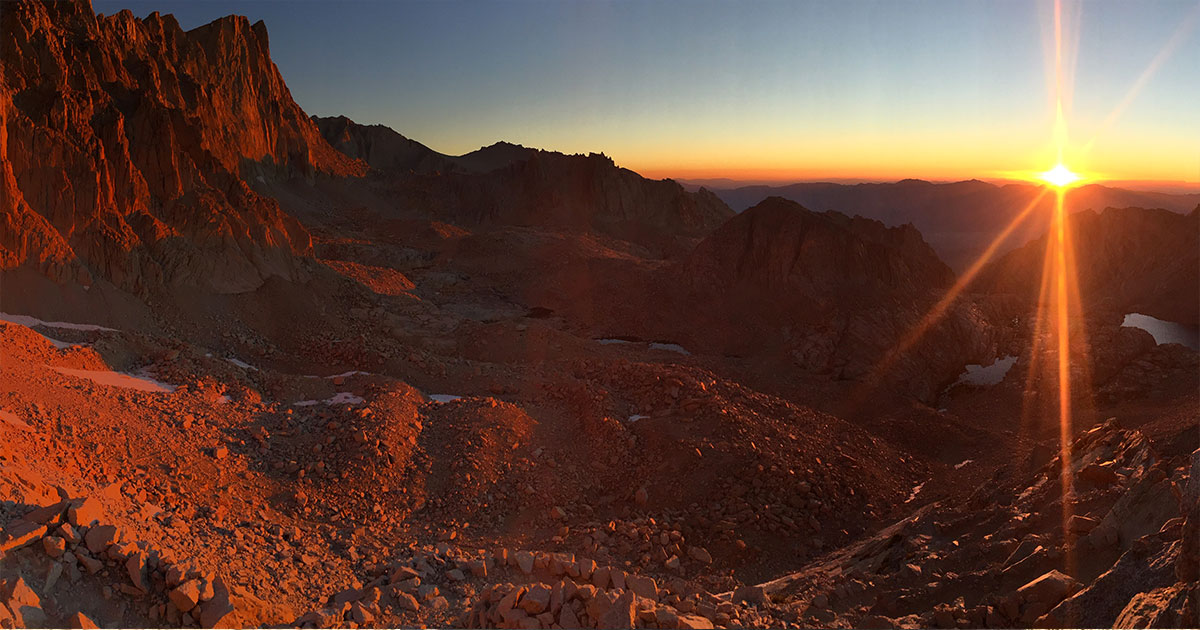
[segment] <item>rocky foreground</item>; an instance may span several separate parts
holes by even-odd
[[[575,386],[462,397],[424,395],[402,381],[378,375],[296,376],[217,355],[191,345],[116,331],[56,328],[57,323],[31,322],[34,328],[3,323],[4,413],[1,465],[0,624],[13,627],[298,625],[308,627],[439,626],[470,627],[898,627],[1189,626],[1195,623],[1198,454],[1162,456],[1149,438],[1110,419],[1073,438],[1065,470],[1055,449],[1037,446],[1023,458],[987,466],[977,487],[927,497],[918,483],[929,471],[832,416],[821,416],[681,366],[663,352],[623,347],[574,361]],[[644,418],[600,418],[566,438],[545,405],[574,388],[595,391],[605,408],[626,395],[643,402]],[[111,372],[102,356],[119,350],[141,356],[142,369]]]

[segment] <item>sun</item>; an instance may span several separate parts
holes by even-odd
[[[1042,180],[1058,188],[1064,188],[1072,185],[1083,179],[1081,176],[1071,171],[1060,162],[1051,169],[1045,172],[1039,173],[1038,177]]]

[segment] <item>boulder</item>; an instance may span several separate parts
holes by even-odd
[[[1080,589],[1081,583],[1069,576],[1057,570],[1052,570],[1017,589],[1016,593],[1025,604],[1041,603],[1049,609]]]
[[[0,604],[11,612],[18,624],[17,627],[41,627],[46,624],[47,616],[43,610],[40,598],[25,582],[22,577],[14,577],[0,583]]]
[[[636,611],[635,606],[635,594],[631,591],[626,591],[611,604],[598,620],[598,627],[608,629],[631,629],[635,628]]]
[[[212,582],[214,593],[212,598],[205,601],[200,605],[200,615],[199,620],[201,627],[206,628],[225,627],[229,626],[236,609],[230,601],[229,592],[222,579],[218,578]]]
[[[125,563],[126,571],[134,587],[140,592],[145,593],[149,591],[144,578],[146,566],[145,556],[141,551],[128,556]]]
[[[1186,585],[1178,584],[1134,595],[1118,615],[1112,627],[1119,628],[1161,628],[1188,627],[1183,618],[1187,595]]]
[[[1151,473],[1144,476],[1120,497],[1100,523],[1102,527],[1110,528],[1117,532],[1120,544],[1124,548],[1143,536],[1158,532],[1164,523],[1171,518],[1179,515],[1179,506],[1171,490],[1171,481]]]
[[[682,614],[678,616],[678,628],[685,630],[710,630],[714,628],[713,623],[708,619],[702,616],[689,614]]]
[[[560,627],[566,630],[583,627],[572,607],[568,605],[563,605],[559,613],[558,622]]]
[[[394,598],[396,599],[397,605],[401,610],[412,612],[416,612],[421,608],[417,600],[412,594],[402,591],[394,592]]]
[[[69,503],[65,501],[61,501],[56,503],[39,507],[25,514],[22,519],[28,522],[53,526],[57,524],[62,516],[66,511]]]
[[[190,580],[169,591],[168,596],[170,602],[175,605],[178,610],[182,612],[189,612],[199,603],[201,591],[198,581],[194,580]]]
[[[1080,480],[1086,481],[1097,487],[1104,487],[1109,486],[1115,483],[1120,479],[1111,466],[1104,466],[1093,463],[1086,465],[1079,469],[1077,475]]]
[[[610,566],[600,566],[594,570],[591,577],[592,583],[596,588],[604,589],[608,588],[610,580],[611,570]]]
[[[630,574],[626,576],[626,583],[629,589],[634,593],[639,596],[650,600],[657,601],[658,597],[658,589],[655,581],[652,577]]]
[[[94,554],[98,554],[104,552],[111,545],[117,542],[119,538],[119,531],[117,527],[110,525],[91,526],[85,535],[84,540],[86,546],[89,551]]]
[[[549,588],[543,584],[538,584],[529,588],[519,602],[519,606],[530,615],[537,615],[549,609],[551,593]]]
[[[527,575],[532,574],[534,569],[534,558],[533,554],[527,551],[519,551],[515,554],[518,568]]]
[[[760,586],[750,585],[744,585],[734,590],[732,597],[734,602],[743,602],[754,605],[762,605],[768,603],[767,595],[764,588]]]
[[[48,556],[52,558],[58,558],[62,556],[66,549],[66,540],[57,536],[47,536],[42,539],[43,547]]]
[[[0,535],[0,554],[13,550],[21,548],[34,542],[43,536],[47,531],[47,526],[42,524],[29,522],[22,519],[18,519],[9,523]]]
[[[704,564],[712,564],[713,558],[704,547],[693,546],[688,548],[687,554],[693,559]]]
[[[68,522],[73,526],[80,527],[78,526],[89,527],[103,521],[105,518],[104,510],[99,501],[91,497],[72,500],[67,510]]]
[[[1173,571],[1174,557],[1169,546],[1158,548],[1136,545],[1123,554],[1110,569],[1093,580],[1088,586],[1060,602],[1050,610],[1044,623],[1073,627],[1110,627],[1118,615],[1137,594],[1169,586],[1175,582]]]

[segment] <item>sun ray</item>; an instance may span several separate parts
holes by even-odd
[[[1132,103],[1141,91],[1158,70],[1174,53],[1179,46],[1185,41],[1192,30],[1200,20],[1200,3],[1197,4],[1190,13],[1184,18],[1160,51],[1155,56],[1134,82],[1124,96],[1100,124],[1088,142],[1083,145],[1079,153],[1081,156],[1088,154],[1102,134],[1112,126]]]
[[[1047,239],[1043,254],[1042,272],[1039,291],[1032,322],[1030,363],[1027,369],[1026,382],[1022,398],[1022,416],[1020,425],[1022,429],[1029,427],[1035,416],[1043,410],[1044,399],[1039,394],[1038,385],[1044,376],[1043,345],[1045,337],[1049,334],[1047,312],[1051,288],[1052,268],[1052,253]],[[1038,430],[1036,424],[1032,431]]]
[[[1070,497],[1072,493],[1071,458],[1071,439],[1072,433],[1070,363],[1070,317],[1067,286],[1066,227],[1064,203],[1065,192],[1060,189],[1056,195],[1053,232],[1054,270],[1054,327],[1057,343],[1057,353],[1060,442],[1063,525],[1065,535],[1072,512]]]
[[[984,251],[910,331],[871,369],[863,380],[857,395],[851,396],[851,400],[863,400],[870,391],[876,388],[883,382],[885,374],[898,360],[914,346],[943,318],[950,307],[963,291],[968,287],[1015,230],[1033,213],[1049,190],[1044,188],[1029,204],[1018,213],[993,239]]]
[[[1065,274],[1065,257],[1061,256],[1063,243],[1065,239],[1063,187],[1046,178],[1049,182],[1057,186],[1055,210],[1052,216],[1052,238],[1047,238],[1047,255],[1052,255],[1054,262],[1054,332],[1057,341],[1058,399],[1058,418],[1060,445],[1060,471],[1062,518],[1063,534],[1066,535],[1071,514],[1070,489],[1070,428],[1069,365],[1069,337],[1066,307]],[[1056,115],[1053,137],[1057,154],[1057,165],[1062,166],[1064,149],[1067,135],[1066,125],[1062,110],[1062,96],[1064,89],[1062,73],[1062,23],[1061,18],[1062,0],[1055,0],[1054,8],[1055,58],[1055,86]],[[1069,179],[1063,176],[1055,176],[1056,181]],[[1046,173],[1054,173],[1056,167]]]

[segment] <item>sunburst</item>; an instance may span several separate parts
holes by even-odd
[[[1060,189],[1069,187],[1078,184],[1084,179],[1083,176],[1073,172],[1060,162],[1051,169],[1038,174],[1039,179]]]

